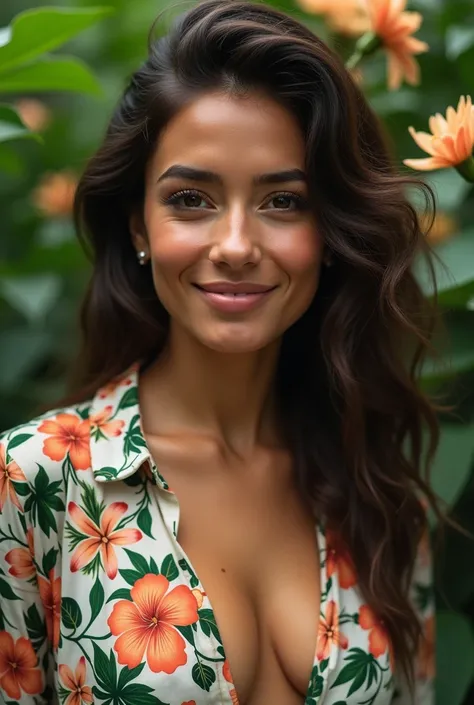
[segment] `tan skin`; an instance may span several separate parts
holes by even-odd
[[[304,179],[305,148],[301,132],[293,116],[269,98],[256,94],[241,99],[211,92],[180,111],[164,130],[148,167],[143,215],[132,217],[131,226],[135,248],[148,254],[157,294],[172,318],[167,352],[140,376],[140,399],[144,430],[153,457],[181,505],[178,539],[200,579],[215,613],[240,705],[302,705],[307,690],[316,646],[320,596],[319,563],[314,518],[295,488],[291,457],[281,442],[273,386],[281,337],[305,311],[316,293],[324,245],[306,203],[307,185]],[[274,287],[259,306],[246,313],[217,312],[194,286],[217,281],[258,283]],[[215,173],[214,179],[164,175],[175,164]],[[255,183],[259,175],[297,169],[304,173],[296,180],[287,176],[272,183]],[[172,206],[165,200],[182,189],[190,189]]]

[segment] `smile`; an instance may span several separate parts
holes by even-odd
[[[244,313],[252,310],[261,304],[277,288],[274,286],[268,286],[245,284],[233,284],[229,283],[221,284],[216,284],[207,285],[194,285],[196,289],[208,304],[214,308],[223,312],[232,313]]]

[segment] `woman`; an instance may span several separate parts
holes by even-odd
[[[0,635],[0,687],[6,700],[30,704],[39,702],[152,704],[331,705],[432,703],[432,607],[424,505],[435,498],[421,477],[420,436],[426,424],[436,445],[436,411],[417,386],[417,370],[430,340],[430,315],[410,268],[423,243],[417,216],[403,194],[408,181],[395,172],[376,118],[339,58],[304,26],[267,6],[227,0],[208,0],[181,16],[168,36],[152,44],[147,61],[134,75],[112,119],[102,145],[87,167],[77,191],[77,222],[94,254],[94,272],[83,310],[84,347],[75,392],[67,404],[4,434],[2,441],[2,631]]]

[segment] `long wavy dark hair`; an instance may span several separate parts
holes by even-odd
[[[423,497],[436,508],[436,500],[427,481],[427,470],[438,441],[437,407],[419,388],[420,367],[430,348],[437,311],[425,300],[411,270],[415,257],[422,252],[430,256],[416,211],[406,198],[407,186],[419,183],[397,173],[379,121],[337,54],[300,22],[266,5],[236,0],[206,0],[176,19],[168,35],[150,42],[148,58],[132,77],[114,113],[100,148],[88,163],[77,190],[75,214],[79,235],[94,258],[94,269],[82,311],[83,345],[70,399],[82,401],[137,360],[155,360],[166,344],[170,318],[155,294],[150,268],[139,267],[129,231],[129,217],[144,201],[144,172],[163,128],[179,110],[204,93],[218,90],[233,95],[262,90],[294,115],[304,135],[310,196],[319,228],[335,264],[322,272],[318,291],[307,313],[284,334],[276,380],[284,429],[299,486],[328,526],[336,526],[354,561],[362,594],[388,630],[396,662],[411,682],[413,678],[413,656],[422,635],[407,591],[418,545],[427,523]],[[433,194],[421,185],[429,210],[434,210]],[[429,454],[423,452],[425,433],[429,440]]]

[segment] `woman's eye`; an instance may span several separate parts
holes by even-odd
[[[286,194],[282,193],[271,197],[267,203],[268,204],[274,204],[268,209],[273,210],[279,210],[286,211],[301,210],[304,205],[304,200],[302,197],[295,194]]]
[[[177,192],[165,199],[165,204],[174,206],[178,208],[189,209],[205,208],[207,205],[206,199],[197,191],[188,190]]]

